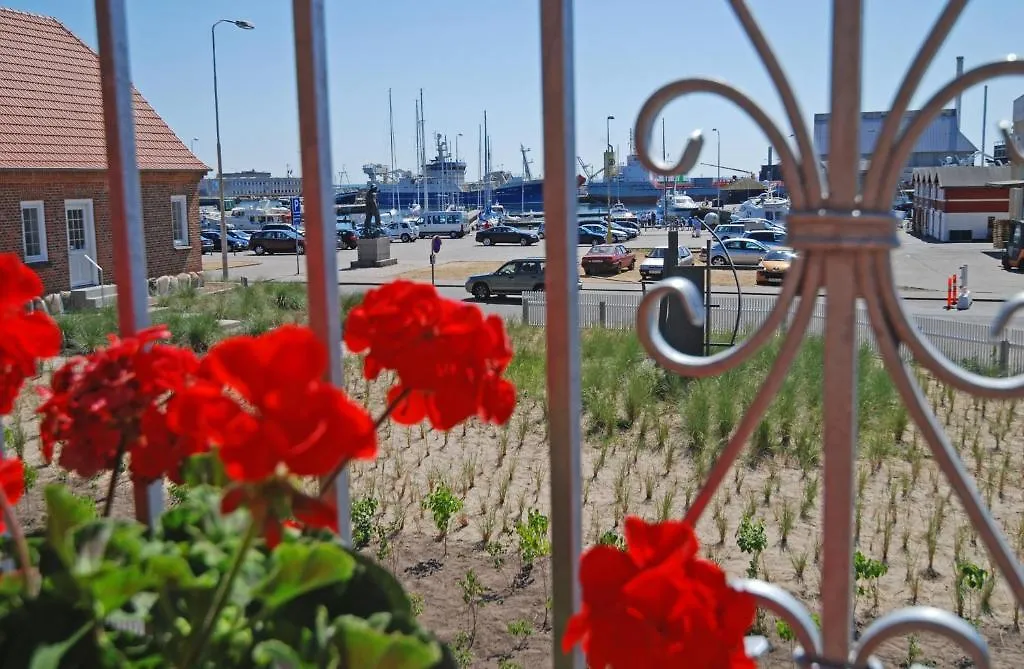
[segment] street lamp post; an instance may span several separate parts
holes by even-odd
[[[717,139],[717,155],[716,164],[717,174],[716,179],[718,190],[718,206],[722,207],[721,194],[721,143],[720,132],[716,127],[711,130],[716,133]]]
[[[458,147],[459,141],[459,137],[463,137],[463,133],[457,133],[455,140],[455,161],[458,162],[459,160],[459,151]]]
[[[605,175],[604,179],[606,187],[607,211],[606,228],[607,226],[606,237],[606,242],[610,244],[614,241],[611,226],[612,222],[611,217],[611,188],[609,166],[607,155],[612,149],[610,142],[610,120],[614,120],[614,116],[610,115],[606,117],[606,142]]]
[[[199,141],[199,137],[192,137],[190,141],[190,152],[194,154],[194,144]]]
[[[217,164],[220,214],[220,235],[222,259],[222,280],[226,282],[228,278],[228,259],[227,226],[225,207],[221,142],[219,124],[219,103],[216,60],[216,49],[215,28],[222,23],[231,23],[242,29],[249,30],[254,29],[254,24],[244,20],[232,20],[222,19],[214,23],[211,27],[212,55],[213,65],[216,141]]]

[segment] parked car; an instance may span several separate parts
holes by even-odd
[[[540,239],[545,239],[545,225],[543,220],[538,226],[535,231]]]
[[[627,231],[631,231],[637,233],[633,236],[639,236],[641,230],[638,222],[631,219],[626,219],[624,220],[614,220],[614,227]]]
[[[613,231],[625,234],[628,241],[638,236],[639,236],[639,228],[632,228],[625,225],[620,222],[613,221],[611,224]]]
[[[721,224],[715,227],[713,231],[715,236],[719,239],[724,240],[741,237],[746,234],[746,229],[743,224],[735,223],[731,223],[727,224]]]
[[[458,211],[429,211],[422,214],[418,227],[420,237],[425,238],[437,235],[447,236],[453,239],[463,237],[468,231],[468,225],[465,220],[465,213]]]
[[[338,248],[349,249],[356,249],[360,236],[356,230],[355,226],[349,222],[341,221],[343,222],[336,222],[336,231]]]
[[[591,245],[604,243],[606,240],[606,235],[597,230],[593,229],[586,225],[584,225],[579,227],[579,244],[586,244]]]
[[[601,238],[599,243],[607,241],[608,230],[603,224],[597,223],[589,223],[581,227],[587,228],[590,232],[591,231]],[[628,240],[628,236],[625,232],[617,231],[612,228],[612,241],[616,243],[624,242]]]
[[[227,244],[228,250],[233,252],[240,250],[244,250],[248,248],[248,240],[234,235],[229,232],[227,238],[228,242]],[[200,233],[202,237],[209,239],[213,246],[213,251],[221,251],[221,237],[219,231],[207,230]]]
[[[407,221],[394,221],[383,227],[392,241],[410,242],[419,238],[420,234],[418,226]]]
[[[475,238],[476,242],[480,243],[486,246],[501,243],[516,243],[525,246],[531,245],[539,241],[539,236],[534,232],[519,229],[508,226],[499,225],[485,230],[477,231]]]
[[[279,253],[293,253],[304,254],[306,249],[305,238],[292,230],[262,230],[253,234],[250,239],[250,246],[256,255]]]
[[[714,266],[725,266],[729,264],[730,257],[733,264],[739,266],[754,266],[759,264],[761,260],[769,251],[768,247],[752,239],[735,238],[726,240],[722,244],[716,243],[711,247],[710,264]],[[706,250],[702,249],[700,253],[702,260],[708,263]]]
[[[289,223],[271,222],[270,223],[266,223],[261,226],[260,231],[265,231],[280,230],[289,231],[296,234],[302,235],[303,231]]]
[[[600,272],[616,272],[632,270],[636,265],[635,254],[620,244],[603,244],[593,246],[585,255],[582,260],[582,266],[585,274],[590,275]]]
[[[785,246],[786,234],[783,230],[772,230],[761,230],[749,231],[744,234],[742,238],[755,240],[770,248]]]
[[[793,261],[796,257],[796,252],[790,249],[782,248],[777,248],[769,251],[758,266],[756,274],[756,284],[761,285],[777,282],[781,283],[785,278]]]
[[[643,280],[660,279],[663,274],[664,262],[669,246],[659,246],[652,249],[652,250],[640,264],[639,271]],[[678,266],[692,266],[694,262],[694,258],[689,248],[681,245],[678,249]]]
[[[544,273],[546,262],[545,258],[527,258],[509,261],[503,265],[495,272],[470,276],[465,282],[465,289],[480,301],[494,295],[520,294],[525,291],[536,291],[545,289],[545,277]],[[582,288],[582,282],[578,282],[578,287]]]
[[[201,236],[200,240],[201,242],[201,254],[214,253],[214,246],[213,241],[205,236]]]

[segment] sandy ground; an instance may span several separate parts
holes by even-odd
[[[472,667],[497,667],[501,659],[534,669],[551,667],[551,631],[545,623],[545,583],[550,586],[549,561],[540,559],[531,572],[521,572],[514,526],[532,507],[547,513],[550,490],[545,417],[539,404],[524,399],[506,429],[473,423],[446,434],[417,428],[382,427],[380,457],[353,469],[353,495],[380,499],[379,525],[392,533],[393,549],[381,559],[424,604],[423,621],[446,640],[471,630],[471,617],[456,584],[471,568],[488,590],[479,609]],[[910,604],[917,592],[917,603],[953,610],[954,554],[992,572],[986,553],[969,528],[969,522],[919,436],[913,430],[874,468],[861,459],[854,474],[859,492],[856,513],[862,520],[857,547],[867,555],[880,560],[888,534],[888,572],[879,580],[877,610],[870,591],[857,599],[856,620],[860,631],[877,615]],[[759,563],[759,576],[788,590],[815,612],[819,608],[821,519],[820,470],[804,478],[794,462],[778,459],[750,468],[740,457],[697,526],[705,555],[721,563],[729,575],[742,576],[750,559],[736,547],[735,532],[746,507],[767,524],[768,546]],[[660,426],[620,428],[609,438],[595,436],[584,423],[583,473],[583,542],[590,546],[605,531],[621,532],[620,517],[629,513],[651,519],[681,516],[703,480],[702,470],[688,453],[678,411],[665,406]],[[1024,545],[1024,418],[1016,403],[979,402],[955,393],[946,398],[933,382],[927,396],[977,483],[996,520],[1018,553]],[[990,599],[991,612],[982,613],[977,592],[967,600],[966,611],[991,646],[994,668],[1024,668],[1024,637],[1014,628],[1012,599],[1003,579],[999,578]],[[32,412],[36,394],[27,388],[20,411],[28,462],[37,466],[38,480],[17,508],[28,530],[43,524],[41,493],[46,482],[61,481],[101,502],[105,497],[106,479],[83,480],[41,463]],[[464,501],[447,539],[447,554],[421,501],[438,481],[447,481]],[[935,636],[917,635],[918,662],[931,661],[937,668],[965,667],[962,650]],[[379,412],[386,383],[367,384],[358,377],[359,360],[347,358],[348,393]],[[775,620],[769,613],[765,621],[774,648],[760,666],[790,668],[789,647],[775,632]],[[797,509],[808,489],[816,492],[804,518],[797,516],[784,546],[779,521],[784,508]],[[878,654],[887,667],[904,666],[910,643],[905,639],[886,643]],[[936,518],[942,518],[933,564],[935,573],[928,573],[923,529]],[[122,482],[115,507],[117,516],[131,516],[130,485]],[[524,622],[530,636],[519,642],[508,631],[512,621]],[[1004,436],[989,427],[998,421],[1009,425]],[[375,542],[364,550],[376,556],[381,547]]]

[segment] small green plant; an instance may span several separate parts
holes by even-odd
[[[430,492],[423,503],[423,507],[431,511],[432,517],[443,544],[443,553],[447,557],[447,537],[450,526],[451,520],[463,507],[463,501],[455,495],[451,488],[445,483],[440,483]]]
[[[796,637],[795,634],[789,625],[783,620],[776,620],[776,631],[781,640],[788,642],[791,646]]]
[[[352,537],[353,545],[357,550],[368,546],[374,534],[374,520],[378,507],[377,499],[368,496],[354,500],[351,507]]]
[[[744,515],[737,530],[736,535],[737,544],[742,553],[752,555],[747,571],[747,577],[752,578],[757,578],[760,555],[767,547],[767,538],[764,520],[754,520],[750,515]]]
[[[464,601],[471,615],[471,626],[469,644],[471,648],[475,642],[479,607],[480,608],[486,603],[483,597],[486,591],[486,589],[475,574],[474,570],[470,569],[458,583]]]
[[[170,498],[172,506],[177,506],[184,502],[187,496],[188,490],[187,486],[171,483],[168,487],[168,494]],[[34,468],[28,467],[25,469],[26,481],[26,489],[29,489],[28,481],[28,477],[30,469],[35,474]]]
[[[518,651],[524,648],[533,632],[533,624],[528,620],[520,618],[512,621],[508,623],[507,630],[514,640],[514,650]]]
[[[957,615],[965,619],[965,612],[969,615],[973,615],[973,620],[979,617],[978,613],[973,611],[974,607],[973,601],[976,593],[981,592],[990,578],[989,573],[969,560],[960,560],[956,565],[955,599]]]
[[[411,611],[414,618],[418,618],[425,611],[425,601],[422,595],[415,593],[409,593],[409,599]]]
[[[519,522],[515,528],[519,539],[519,551],[520,559],[524,567],[528,565],[532,566],[535,561],[550,554],[551,544],[548,534],[549,526],[549,518],[535,509],[530,509],[527,515],[527,523]],[[541,564],[542,587],[546,597],[548,592],[546,580],[546,571]],[[545,609],[544,625],[547,626],[548,616],[548,608]]]
[[[872,606],[875,611],[878,607],[878,597],[879,593],[878,580],[888,572],[888,566],[883,562],[867,557],[860,551],[856,551],[854,555],[854,573],[857,584],[857,596],[863,596],[867,591],[861,583],[866,581],[872,595]]]
[[[461,668],[467,668],[473,665],[475,657],[472,651],[472,640],[468,632],[462,631],[457,634],[450,645],[451,652],[456,664]]]
[[[609,529],[602,533],[597,542],[600,545],[605,545],[612,546],[620,550],[625,550],[625,542],[623,537],[612,529]]]

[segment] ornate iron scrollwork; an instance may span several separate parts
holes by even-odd
[[[850,557],[852,523],[834,523],[853,502],[852,486],[848,485],[856,451],[856,386],[850,358],[855,343],[851,333],[854,301],[865,301],[881,357],[924,440],[1019,604],[1024,604],[1024,574],[952,444],[936,420],[912,374],[898,353],[904,344],[916,361],[943,382],[975,395],[993,398],[1024,397],[1024,376],[989,379],[953,364],[919,333],[905,313],[895,286],[889,252],[899,244],[895,219],[890,214],[891,194],[918,138],[948,102],[968,88],[993,77],[1024,74],[1024,63],[1013,58],[981,66],[956,77],[929,99],[901,131],[900,124],[923,75],[965,7],[968,0],[948,0],[907,72],[880,131],[873,160],[858,196],[856,148],[860,111],[861,0],[833,0],[833,106],[848,123],[832,125],[830,142],[846,160],[830,159],[828,175],[822,174],[797,100],[774,54],[744,0],[728,0],[779,93],[795,141],[795,147],[761,108],[742,92],[723,82],[699,78],[681,79],[656,90],[643,104],[634,129],[640,160],[653,174],[675,176],[695,167],[704,141],[699,131],[692,133],[678,162],[666,165],[651,158],[649,149],[656,119],[669,103],[691,93],[711,93],[730,101],[746,112],[775,146],[794,209],[788,219],[790,244],[801,253],[763,326],[734,348],[703,359],[674,350],[658,331],[659,304],[669,294],[681,298],[694,324],[702,324],[702,297],[694,285],[681,278],[669,278],[649,290],[639,308],[637,328],[641,342],[657,363],[676,374],[701,377],[718,374],[742,363],[767,343],[796,307],[787,335],[765,381],[687,511],[686,520],[695,525],[772,401],[800,347],[822,287],[827,289],[826,354],[825,375],[826,391],[825,480],[841,483],[825,487],[825,553],[822,587],[830,592],[819,635],[805,607],[778,587],[748,580],[736,584],[790,624],[801,646],[794,660],[801,665],[880,667],[871,654],[883,640],[917,630],[939,633],[959,645],[979,667],[990,667],[987,643],[972,626],[951,613],[928,607],[902,608],[874,620],[855,643],[851,635],[850,593],[854,585]],[[1024,303],[1023,292],[1008,301],[992,324],[996,335]],[[1001,128],[1011,160],[1024,164],[1024,154],[1003,123]],[[845,276],[833,267],[844,262]],[[840,63],[841,58],[858,61],[851,65]]]

